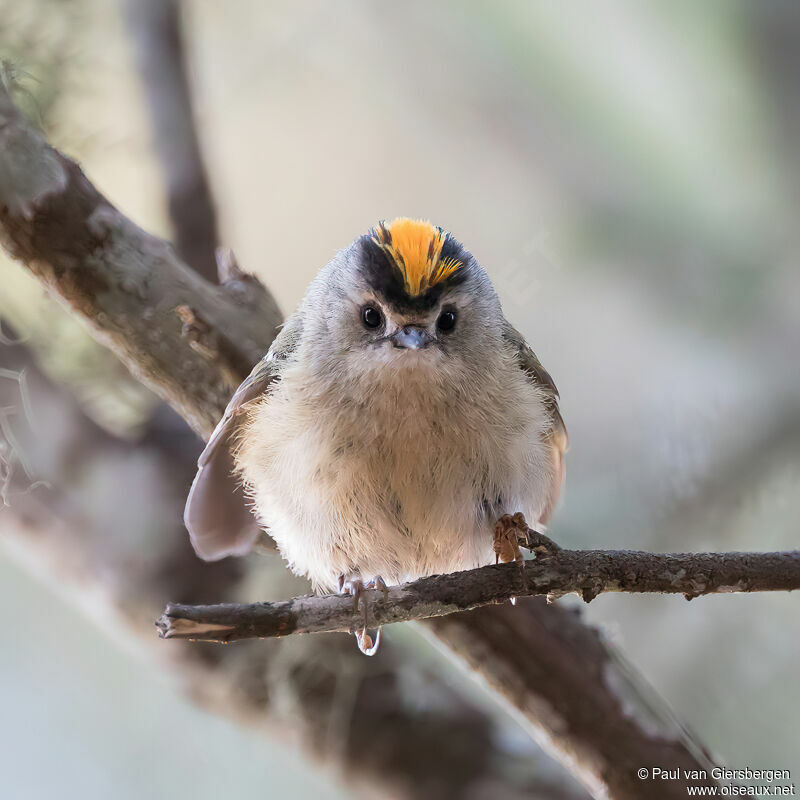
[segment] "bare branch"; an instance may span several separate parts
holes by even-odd
[[[556,554],[527,561],[523,572],[514,564],[500,564],[451,574],[428,577],[381,592],[376,590],[366,592],[370,625],[379,625],[442,616],[523,596],[544,595],[551,597],[577,592],[588,602],[602,592],[660,593],[683,594],[688,599],[710,593],[800,590],[800,551],[777,553],[654,554],[636,551],[560,550]],[[352,598],[336,595],[298,597],[284,602],[191,606],[170,603],[157,623],[161,637],[223,642],[247,638],[278,637],[298,633],[351,632],[364,626],[364,612],[355,609]]]
[[[225,286],[212,286],[182,264],[169,244],[143,232],[108,202],[88,181],[79,166],[50,147],[19,113],[4,88],[0,85],[0,243],[87,322],[95,337],[115,352],[131,371],[178,411],[202,435],[211,432],[233,390],[267,349],[282,319],[278,308],[270,293],[254,279]],[[196,325],[185,326],[179,309],[188,308]]]
[[[433,618],[421,624],[454,659],[489,686],[538,741],[574,775],[579,778],[594,797],[615,800],[640,800],[645,797],[661,800],[681,800],[687,796],[687,785],[713,785],[709,777],[689,781],[686,776],[694,770],[709,772],[714,762],[690,732],[677,722],[667,706],[596,628],[582,622],[578,613],[557,603],[548,605],[543,598],[522,598],[517,605],[488,606],[462,613]],[[670,764],[680,777],[657,786],[639,779],[637,772],[643,764]]]
[[[180,6],[177,0],[124,0],[125,14],[135,47],[137,64],[148,102],[155,149],[165,178],[168,206],[176,249],[183,260],[207,280],[215,283],[216,273],[215,249],[218,245],[216,214],[195,124],[188,78]]]

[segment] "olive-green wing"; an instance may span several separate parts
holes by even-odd
[[[554,471],[546,506],[540,520],[541,524],[546,524],[554,509],[559,497],[564,476],[564,456],[568,447],[568,437],[567,430],[558,405],[559,394],[555,383],[534,352],[527,343],[524,338],[510,323],[506,322],[504,332],[504,338],[511,347],[521,368],[532,382],[543,390],[546,407],[550,418],[550,426],[544,437],[544,441],[549,445]]]
[[[298,325],[290,318],[266,355],[237,389],[198,460],[198,469],[188,496],[184,513],[184,521],[196,553],[205,560],[214,561],[232,555],[243,555],[249,551],[259,534],[259,526],[247,502],[242,485],[234,471],[234,449],[239,431],[252,405],[264,396],[279,377],[283,364],[294,349],[299,336]]]

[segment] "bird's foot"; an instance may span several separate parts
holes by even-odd
[[[354,602],[353,611],[357,613],[360,602],[363,609],[363,626],[354,632],[359,650],[367,656],[373,656],[377,651],[380,643],[381,635],[380,627],[372,630],[368,629],[369,619],[368,597],[365,593],[365,589],[378,589],[386,595],[389,589],[382,577],[376,576],[365,583],[358,572],[354,572],[347,575],[341,575],[338,581],[340,594],[353,597]]]
[[[497,562],[508,563],[513,561],[521,564],[524,560],[520,547],[526,540],[521,538],[518,523],[514,516],[506,514],[497,519],[494,529],[494,537],[493,548]],[[521,519],[524,525],[524,517],[520,514]]]
[[[517,517],[521,518],[521,523],[527,529],[522,513],[513,515],[505,514],[499,518],[495,525],[494,532],[494,541],[493,545],[497,564],[499,562],[505,563],[516,562],[520,571],[523,588],[527,591],[527,579],[524,568],[524,558],[520,548],[521,540],[520,522]],[[516,603],[516,598],[511,598],[512,605]]]
[[[379,574],[374,577],[365,584],[365,588],[378,590],[382,592],[384,596],[384,599],[388,599],[388,587],[385,581]]]
[[[340,575],[338,579],[338,594],[353,597],[353,611],[357,611],[365,589],[365,586],[361,577],[360,573],[354,572],[347,575]]]
[[[496,560],[505,563],[513,561],[518,564],[522,575],[523,584],[527,589],[527,582],[524,570],[524,559],[520,548],[524,547],[536,553],[537,557],[552,555],[561,550],[560,546],[543,533],[532,529],[528,526],[524,516],[520,511],[512,515],[506,514],[499,518],[494,528],[494,549]]]
[[[528,526],[524,516],[520,511],[512,515],[505,514],[496,522],[494,534],[494,550],[497,561],[507,562],[514,561],[519,565],[523,585],[527,591],[527,578],[524,568],[524,559],[521,552],[520,547],[524,547],[534,552],[538,558],[555,555],[562,549],[559,545],[543,533],[532,529]],[[516,598],[511,597],[512,604],[516,604]]]

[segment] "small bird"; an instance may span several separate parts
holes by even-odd
[[[237,390],[198,461],[198,471],[188,497],[184,519],[197,554],[208,561],[246,553],[265,528],[294,573],[309,577],[315,592],[344,591],[358,597],[366,585],[381,588],[425,576],[491,564],[498,550],[499,520],[520,511],[535,527],[546,524],[560,494],[568,436],[559,410],[556,386],[520,333],[505,318],[497,295],[485,270],[452,235],[426,221],[400,218],[381,223],[337,254],[317,275],[296,311],[287,320],[267,353]],[[378,641],[363,633],[358,644],[368,651]]]

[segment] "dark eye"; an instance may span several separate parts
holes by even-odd
[[[379,328],[383,321],[383,318],[381,312],[373,306],[363,306],[361,310],[361,317],[363,325],[367,328],[372,329]]]
[[[437,326],[440,331],[448,332],[454,329],[456,322],[456,315],[455,311],[444,311],[439,317],[437,321]]]

